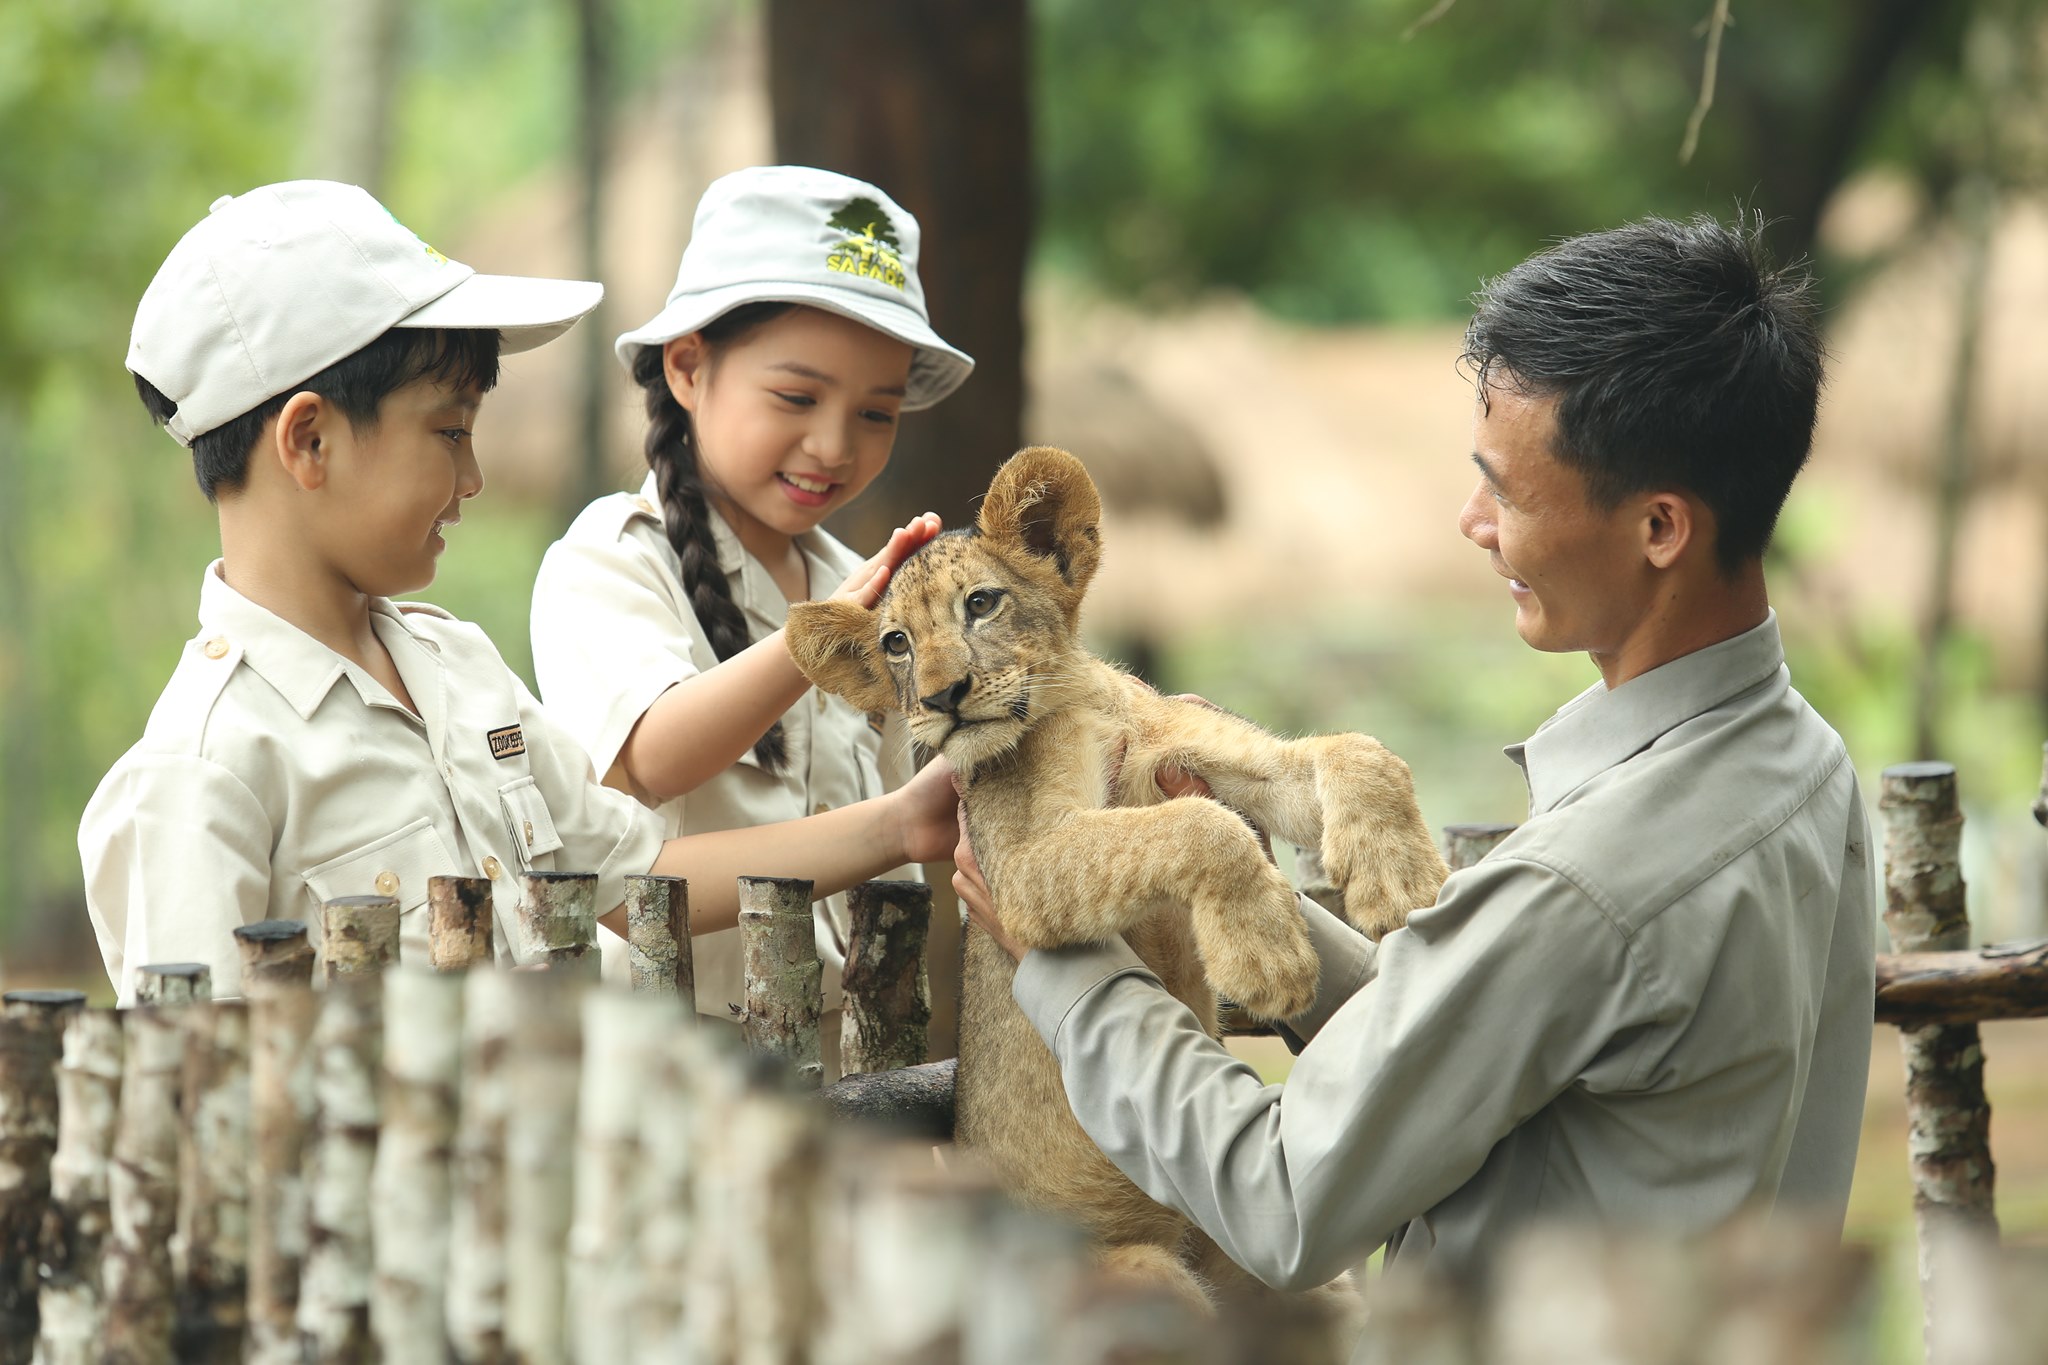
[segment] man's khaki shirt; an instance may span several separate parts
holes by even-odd
[[[198,634],[187,646],[139,741],[108,773],[85,810],[78,835],[89,910],[108,972],[124,1005],[133,1001],[138,966],[194,960],[210,965],[215,995],[238,994],[240,963],[233,928],[268,918],[303,920],[318,945],[320,902],[345,895],[391,894],[401,902],[401,957],[426,959],[428,878],[441,873],[491,878],[500,961],[525,960],[515,915],[524,871],[596,872],[600,914],[622,902],[625,875],[649,871],[662,843],[657,821],[631,798],[597,785],[582,748],[547,717],[479,628],[429,606],[372,600],[372,622],[419,713],[409,711],[367,672],[227,585],[215,564],[203,575]]]
[[[1327,1280],[1398,1234],[1393,1256],[1468,1267],[1523,1221],[1554,1216],[1699,1230],[1755,1205],[1843,1218],[1857,1144],[1872,1033],[1875,893],[1868,820],[1843,743],[1790,687],[1774,615],[1752,631],[1669,663],[1610,692],[1596,684],[1509,753],[1526,769],[1530,819],[1484,861],[1449,878],[1437,901],[1375,946],[1304,901],[1323,964],[1317,1002],[1294,1025],[1308,1040],[1284,1086],[1267,1084],[1208,1037],[1122,944],[1026,954],[1013,994],[1058,1056],[1073,1109],[1092,1138],[1149,1195],[1186,1213],[1242,1265],[1273,1285],[1301,1288]]]

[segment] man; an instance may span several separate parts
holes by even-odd
[[[1470,1269],[1515,1226],[1541,1215],[1697,1231],[1754,1206],[1842,1219],[1858,1139],[1872,1023],[1874,889],[1865,809],[1843,743],[1790,686],[1761,563],[1772,525],[1809,448],[1823,364],[1807,277],[1770,268],[1754,226],[1651,220],[1571,240],[1537,255],[1483,289],[1465,348],[1477,389],[1473,458],[1480,476],[1458,524],[1506,582],[1521,638],[1540,651],[1586,651],[1602,678],[1509,752],[1529,783],[1529,820],[1377,946],[1304,900],[1322,964],[1317,1001],[1288,1025],[1306,1041],[1285,1086],[1268,1086],[1209,1037],[1120,942],[1024,954],[1012,993],[1058,1057],[1074,1113],[1107,1155],[1150,1196],[1184,1212],[1240,1264],[1278,1288],[1314,1286],[1391,1239],[1393,1261]],[[966,845],[956,883],[979,928],[1010,946]]]

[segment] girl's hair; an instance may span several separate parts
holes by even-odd
[[[734,599],[718,560],[690,416],[671,393],[664,370],[662,345],[643,345],[635,358],[631,376],[643,388],[648,421],[644,450],[662,501],[666,534],[680,564],[682,585],[718,659],[724,661],[753,643],[744,612]],[[698,330],[712,347],[732,340],[797,306],[789,303],[761,302],[736,307]],[[779,774],[789,762],[785,737],[779,720],[752,746],[756,758],[765,769]]]

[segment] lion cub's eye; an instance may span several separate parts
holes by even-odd
[[[977,589],[967,596],[965,603],[969,618],[973,619],[985,616],[993,611],[1001,596],[999,592],[987,589]]]
[[[900,656],[908,652],[909,642],[906,633],[900,630],[893,630],[883,635],[880,642],[884,651],[891,656]]]

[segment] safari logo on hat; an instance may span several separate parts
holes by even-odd
[[[832,249],[827,258],[828,269],[879,281],[900,290],[905,287],[906,275],[898,240],[885,209],[871,198],[858,197],[847,202],[828,221],[828,226],[852,234]]]

